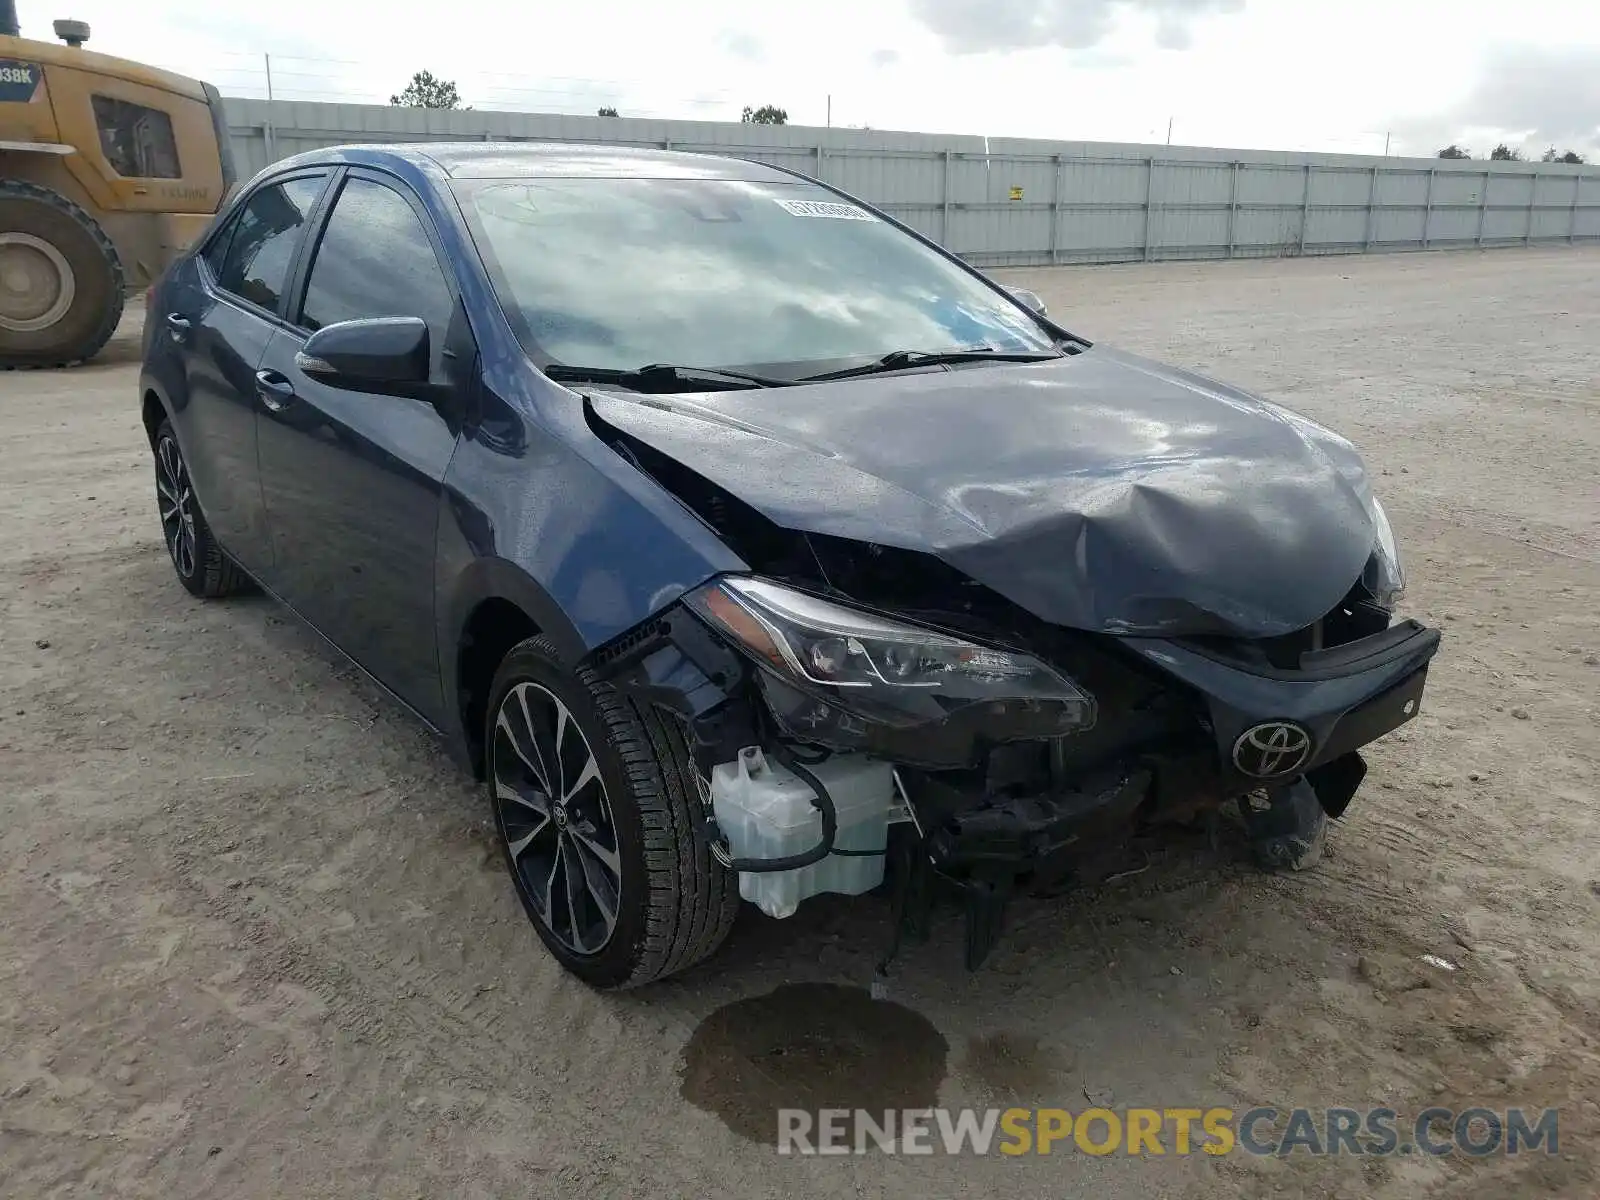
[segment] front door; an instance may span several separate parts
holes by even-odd
[[[457,343],[465,327],[451,283],[436,254],[423,211],[399,186],[380,177],[352,170],[340,187],[306,274],[303,302],[268,347],[257,378],[265,405],[258,417],[260,462],[264,499],[274,550],[273,587],[306,619],[424,716],[437,722],[443,714],[434,622],[435,543],[445,472],[456,446],[456,430],[447,404],[338,388],[310,378],[296,366],[296,355],[311,332],[334,322],[381,316],[421,316],[429,327],[433,382],[459,384],[463,357],[470,368],[473,355],[444,354],[454,321]]]

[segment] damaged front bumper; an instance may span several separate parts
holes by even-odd
[[[938,772],[906,771],[907,787],[923,821],[926,858],[934,870],[969,882],[969,966],[987,954],[984,930],[998,931],[992,911],[1020,886],[1055,883],[1105,847],[1144,825],[1187,819],[1234,799],[1252,798],[1245,817],[1251,836],[1267,846],[1262,859],[1287,861],[1293,847],[1307,843],[1324,816],[1341,817],[1367,772],[1359,750],[1418,715],[1429,665],[1439,646],[1440,632],[1409,620],[1367,637],[1301,655],[1297,666],[1285,668],[1249,662],[1210,649],[1172,641],[1127,638],[1122,645],[1188,688],[1201,704],[1206,745],[1149,745],[1083,775],[1057,777],[1042,791],[964,795]]]
[[[822,743],[836,752],[867,753],[894,764],[897,789],[910,821],[891,844],[899,926],[914,930],[924,923],[935,885],[957,888],[967,903],[967,965],[980,964],[999,935],[1005,904],[1017,891],[1049,886],[1079,874],[1079,866],[1140,828],[1216,810],[1229,800],[1250,796],[1278,810],[1255,818],[1254,831],[1264,837],[1292,837],[1307,819],[1341,816],[1366,773],[1359,749],[1415,717],[1440,633],[1410,620],[1329,647],[1304,650],[1291,665],[1273,664],[1240,645],[1178,639],[1100,637],[1096,654],[1141,683],[1123,712],[1100,693],[1099,723],[1093,736],[1049,736],[1026,706],[972,708],[951,728],[905,732],[852,727],[848,712],[829,713],[810,695],[740,654],[695,614],[680,606],[597,658],[596,667],[640,698],[675,712],[690,731],[701,779],[748,747]],[[719,836],[708,811],[707,837]],[[847,750],[839,744],[845,735],[859,740]]]
[[[1378,633],[1328,648],[1304,652],[1292,668],[1249,662],[1191,644],[1128,638],[1127,647],[1200,695],[1205,701],[1219,763],[1236,783],[1254,784],[1315,772],[1414,718],[1419,708],[1429,662],[1438,650],[1440,633],[1414,620],[1404,620]]]

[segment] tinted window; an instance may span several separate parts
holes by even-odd
[[[132,178],[180,178],[182,173],[171,120],[166,112],[102,95],[93,95],[92,106],[104,156],[119,175]]]
[[[233,231],[239,221],[235,219],[228,221],[211,239],[202,252],[202,256],[214,275],[219,278],[224,267],[226,255],[230,245]]]
[[[627,369],[655,362],[705,366],[758,366],[788,370],[791,364],[874,356],[901,349],[936,351],[979,346],[1008,351],[1050,351],[1053,339],[1026,311],[967,271],[882,219],[814,185],[691,179],[551,178],[461,185],[501,302],[533,350],[565,363]]]
[[[322,177],[306,177],[267,187],[253,195],[234,224],[218,283],[222,288],[263,307],[276,310],[299,244],[300,235],[324,183]]]
[[[436,361],[443,344],[455,303],[423,226],[410,204],[393,189],[358,177],[346,182],[335,204],[311,266],[300,324],[311,331],[339,321],[386,316],[419,316],[428,323]]]

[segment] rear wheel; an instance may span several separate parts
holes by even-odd
[[[18,180],[0,180],[0,367],[41,367],[67,365],[94,356],[112,335],[123,312],[126,277],[114,247],[96,222],[78,205],[48,188]]]
[[[221,597],[244,589],[248,583],[247,577],[221,550],[210,531],[194,495],[186,463],[170,422],[164,420],[157,431],[154,448],[157,500],[163,535],[175,570],[183,586],[194,595],[209,598]]]
[[[713,953],[727,936],[738,906],[737,877],[717,863],[699,830],[704,810],[683,736],[671,720],[626,698],[585,670],[568,671],[547,641],[534,637],[515,646],[500,667],[490,697],[485,735],[487,787],[507,865],[521,902],[545,945],[566,969],[597,988],[631,987],[681,971]]]

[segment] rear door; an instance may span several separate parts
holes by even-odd
[[[160,291],[164,311],[147,314],[148,321],[161,323],[155,336],[171,340],[181,362],[172,403],[180,440],[202,511],[224,549],[253,574],[269,579],[272,559],[258,470],[255,412],[260,403],[255,373],[273,335],[280,326],[288,282],[329,174],[324,171],[289,175],[261,185],[207,243],[201,254],[182,268],[173,286]]]
[[[258,377],[275,399],[258,414],[261,478],[275,556],[274,579],[282,597],[332,641],[431,721],[442,715],[434,618],[435,544],[444,476],[456,445],[455,400],[463,400],[475,367],[475,347],[424,209],[401,183],[381,174],[351,169],[339,186],[304,277],[303,300],[269,346]],[[419,316],[429,325],[432,381],[441,386],[445,398],[433,401],[350,390],[313,380],[297,368],[296,355],[311,332],[335,322],[385,316]]]

